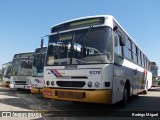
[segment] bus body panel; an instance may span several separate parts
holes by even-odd
[[[74,101],[89,102],[99,103],[103,103],[112,104],[112,83],[113,75],[112,77],[113,71],[113,66],[112,64],[104,65],[106,64],[98,65],[78,65],[76,69],[65,69],[65,66],[45,66],[44,70],[46,75],[45,76],[45,85],[43,93],[43,96],[46,98],[50,98],[62,100],[63,99]],[[70,97],[74,94],[75,94],[75,96],[83,97],[82,98]],[[88,87],[89,82],[93,83],[92,84],[92,87]],[[97,88],[95,84],[98,84],[99,87]],[[68,88],[73,88],[76,90],[75,91],[71,89]],[[108,85],[110,86],[106,86],[106,83],[110,84]],[[61,89],[58,88],[63,88],[63,90]],[[106,96],[102,95],[105,94]],[[59,96],[56,95],[59,94]],[[65,82],[67,81],[68,83]]]
[[[147,72],[147,78],[148,84],[148,88],[145,89],[151,89],[152,85],[152,73],[148,71]]]
[[[32,76],[11,76],[10,87],[11,88],[25,89],[31,89],[31,83],[30,85],[31,77]]]
[[[143,68],[125,59],[124,60],[122,66],[119,66],[115,65],[114,68],[114,80],[113,89],[114,87],[113,92],[113,103],[115,103],[123,99],[123,92],[126,81],[129,80],[130,84],[130,96],[135,95],[146,90],[146,86],[147,86],[146,83],[148,83],[148,87],[147,89],[150,89],[151,87],[152,78],[152,74],[149,72],[148,72]]]
[[[42,93],[43,92],[44,82],[44,77],[42,76],[41,78],[40,76],[38,77],[39,76],[35,77],[32,76],[31,83],[31,93]]]
[[[51,83],[53,80],[55,84],[57,81],[61,81],[63,82],[68,81],[79,82],[83,81],[84,83],[85,84],[76,88],[75,86],[75,89],[106,89],[105,87],[103,87],[105,83],[104,82],[106,81],[111,82],[112,79],[111,76],[113,74],[113,70],[109,69],[112,67],[113,69],[113,65],[109,64],[107,65],[77,65],[77,68],[75,69],[66,69],[65,66],[45,66],[44,68],[45,74],[44,78],[45,80],[45,86],[50,87],[58,87],[63,88],[63,87],[63,85],[58,86],[57,84],[52,85]],[[94,85],[90,88],[87,85],[88,82],[99,82],[99,86],[102,86],[98,88],[96,88]],[[65,88],[71,88],[73,87],[65,86],[64,87]],[[108,67],[110,72],[109,72],[105,70],[109,70],[107,69]],[[103,74],[106,73],[106,75],[105,76],[101,75]],[[108,88],[111,89],[111,84]],[[48,80],[49,84],[47,86],[47,82]],[[61,84],[60,82],[59,84]]]

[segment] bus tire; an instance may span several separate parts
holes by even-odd
[[[21,88],[17,88],[18,91],[22,91],[22,89]]]
[[[123,99],[120,104],[121,104],[122,107],[126,107],[129,99],[129,90],[130,88],[128,84],[125,84],[125,86],[123,92]]]

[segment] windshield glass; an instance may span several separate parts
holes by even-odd
[[[16,59],[14,59],[13,62],[12,74],[13,76],[16,75],[23,75],[21,76],[25,75],[30,76],[32,75],[32,70],[33,58],[31,57],[27,57],[29,58],[24,58],[20,59],[22,58]]]
[[[7,65],[4,71],[4,77],[10,78],[11,69],[12,65]]]
[[[151,69],[152,73],[152,77],[157,77],[158,75],[158,70],[156,66],[152,66]]]
[[[83,64],[102,63],[111,63],[113,58],[113,50],[112,35],[111,28],[107,27],[101,27],[95,28],[89,27],[91,28],[86,29],[69,32],[58,34],[53,35],[49,36],[49,44],[48,48],[46,61],[46,65],[59,65],[78,64]]]
[[[45,53],[41,54],[38,54],[34,55],[33,69],[33,76],[43,76],[43,69],[45,57]]]

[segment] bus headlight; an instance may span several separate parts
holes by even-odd
[[[53,80],[51,83],[51,84],[53,87],[55,83],[54,82]]]
[[[92,87],[92,82],[88,82],[87,86],[88,84],[88,87]]]
[[[50,86],[48,85],[50,85],[49,81],[46,81],[46,85]]]
[[[96,88],[100,87],[100,83],[99,82],[95,82],[95,84],[94,84]]]

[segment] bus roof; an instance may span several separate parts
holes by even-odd
[[[35,53],[33,54],[42,53],[46,53],[47,47],[43,47],[41,48],[42,47],[38,48],[35,49]]]
[[[14,54],[14,58],[13,56],[14,59],[21,57],[26,57],[24,56],[20,56],[23,55],[27,54],[34,55],[34,52],[27,52],[25,53],[20,53]],[[17,56],[18,56],[18,57],[17,58]]]
[[[12,61],[2,64],[3,67],[3,65],[12,64]]]
[[[62,22],[51,27],[51,30],[54,26],[55,27],[62,24],[75,21],[80,20],[91,18],[103,17],[106,18],[108,17],[113,18],[113,16],[111,15],[98,15],[94,16],[89,16],[77,18],[65,21],[66,22]]]

